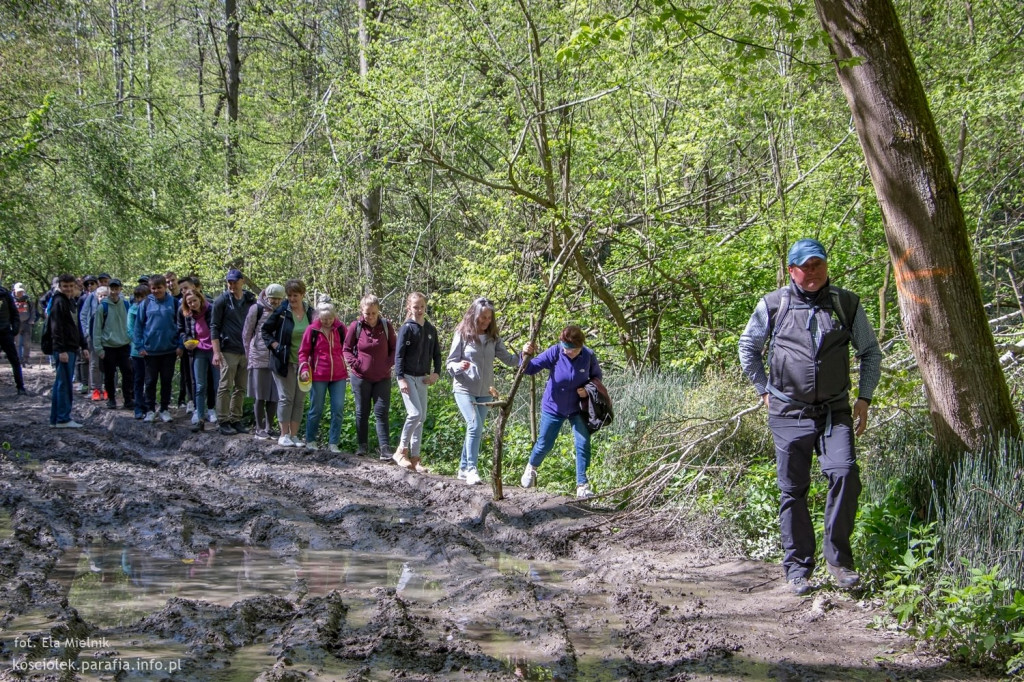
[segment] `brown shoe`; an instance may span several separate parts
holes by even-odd
[[[412,465],[411,470],[420,473],[429,473],[428,469],[420,463],[420,457],[411,455],[408,457]]]
[[[408,449],[405,447],[398,447],[392,457],[392,458],[397,465],[411,471],[415,471],[415,465],[408,455]]]

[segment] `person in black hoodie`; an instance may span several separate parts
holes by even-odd
[[[6,355],[12,367],[18,395],[27,395],[24,384],[21,364],[15,341],[19,334],[21,322],[20,315],[12,293],[0,285],[0,347]]]
[[[399,445],[393,456],[396,463],[405,468],[423,473],[427,470],[420,463],[421,436],[427,408],[427,388],[438,381],[442,367],[441,351],[436,329],[425,317],[427,300],[424,294],[414,291],[407,298],[407,319],[398,331],[395,358],[395,374],[407,412],[407,418],[404,424]]]
[[[78,306],[72,299],[76,289],[76,280],[71,274],[59,275],[59,289],[53,296],[48,323],[56,372],[51,401],[50,426],[58,428],[81,428],[82,424],[72,421],[71,414],[73,395],[73,369],[76,359],[76,354],[80,352],[83,358],[88,359],[87,343],[78,324]]]

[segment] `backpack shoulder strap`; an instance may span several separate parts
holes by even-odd
[[[859,296],[853,292],[843,289],[834,287],[830,289],[830,296],[833,308],[841,324],[847,329],[851,329],[853,321],[859,302]]]
[[[768,309],[768,332],[769,338],[773,338],[776,330],[785,318],[789,311],[791,300],[791,293],[788,288],[781,288],[765,296],[764,300]]]

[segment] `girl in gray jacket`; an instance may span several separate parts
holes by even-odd
[[[496,358],[513,369],[519,366],[521,357],[508,351],[498,335],[493,303],[485,298],[478,298],[471,304],[457,328],[446,364],[447,370],[453,379],[455,400],[467,424],[465,440],[462,450],[458,475],[458,480],[465,480],[468,485],[476,485],[481,482],[477,466],[485,419],[489,408],[482,404],[493,400],[489,393],[494,383],[494,362]]]

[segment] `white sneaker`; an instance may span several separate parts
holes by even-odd
[[[466,474],[466,484],[470,486],[477,485],[481,484],[481,479],[476,470],[469,470]]]
[[[186,414],[190,414],[194,413],[194,402],[190,400],[187,404],[186,407]]]
[[[72,420],[67,422],[61,423],[56,423],[54,428],[82,428],[83,425]]]
[[[216,410],[209,410],[207,418],[210,424],[215,424],[218,422],[218,418]]]
[[[160,418],[163,422],[167,423],[172,422],[173,418],[169,410],[164,410],[159,413]]]
[[[528,463],[521,478],[521,486],[526,489],[533,487],[536,483],[537,475],[537,469]]]
[[[466,480],[467,476],[467,471],[464,469],[459,469],[457,475],[457,480],[462,480],[462,481]]]
[[[144,422],[153,422],[156,416],[155,412],[151,411],[150,411],[145,414],[145,415],[143,419]]]
[[[317,446],[315,442],[308,442],[306,443],[305,444],[305,449],[310,450],[316,450]]]
[[[340,447],[336,444],[329,444],[328,448],[329,452],[334,453],[339,453],[341,452]]]
[[[577,486],[576,500],[581,500],[588,499],[594,497],[594,494],[590,488],[589,483],[586,483],[581,485]]]
[[[294,445],[294,443],[290,435],[285,434],[278,437],[278,445],[285,447],[290,447]]]
[[[198,412],[194,411],[193,410],[191,420],[191,424],[194,425],[198,424],[200,418]]]

